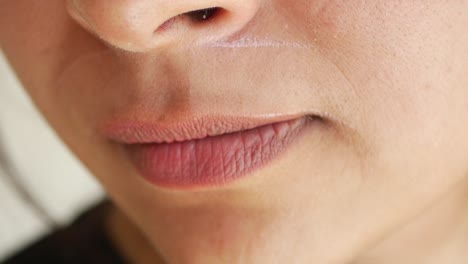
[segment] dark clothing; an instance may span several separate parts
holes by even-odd
[[[22,250],[15,255],[3,262],[3,264],[30,264],[34,263],[57,264],[115,264],[124,264],[123,259],[113,245],[106,231],[105,224],[105,219],[111,205],[109,202],[104,202],[90,209],[77,218],[72,224],[62,229],[57,230]]]

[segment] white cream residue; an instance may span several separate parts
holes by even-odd
[[[204,46],[208,47],[219,48],[248,48],[271,47],[280,47],[301,48],[307,49],[313,47],[313,45],[300,43],[296,42],[286,41],[273,40],[269,39],[261,39],[254,37],[244,37],[240,39],[235,41],[218,40],[213,42],[205,42]]]

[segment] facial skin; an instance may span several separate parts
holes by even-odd
[[[468,1],[415,0],[411,1],[381,0],[360,1],[214,0],[106,0],[44,1],[0,0],[0,45],[33,100],[63,140],[104,186],[113,200],[167,263],[428,263],[426,256],[440,264],[461,257],[457,247],[467,242],[456,237],[466,225],[464,204],[468,171],[468,33]],[[216,114],[242,116],[284,115],[297,113],[320,115],[321,124],[309,130],[278,159],[244,179],[224,187],[182,192],[156,188],[141,180],[121,145],[108,139],[99,132],[99,127],[112,118],[170,122]],[[168,26],[158,27],[169,19],[183,13],[214,6],[225,9],[221,15],[205,23],[193,23],[183,18]]]

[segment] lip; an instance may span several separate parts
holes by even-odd
[[[245,118],[228,118],[224,117],[206,118],[175,123],[171,125],[156,123],[152,124],[135,122],[120,122],[107,125],[102,131],[109,138],[122,144],[127,151],[131,161],[141,176],[152,185],[165,188],[182,190],[223,186],[250,175],[256,170],[266,165],[287,149],[308,123],[315,118],[308,116],[295,116],[297,117]]]

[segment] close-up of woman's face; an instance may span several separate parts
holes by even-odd
[[[65,143],[102,184],[114,203],[125,213],[166,263],[363,263],[367,258],[372,264],[379,252],[376,248],[438,201],[467,187],[468,161],[468,1],[416,0],[412,1],[380,0],[358,1],[310,0],[65,0],[0,0],[0,46],[35,104]]]

